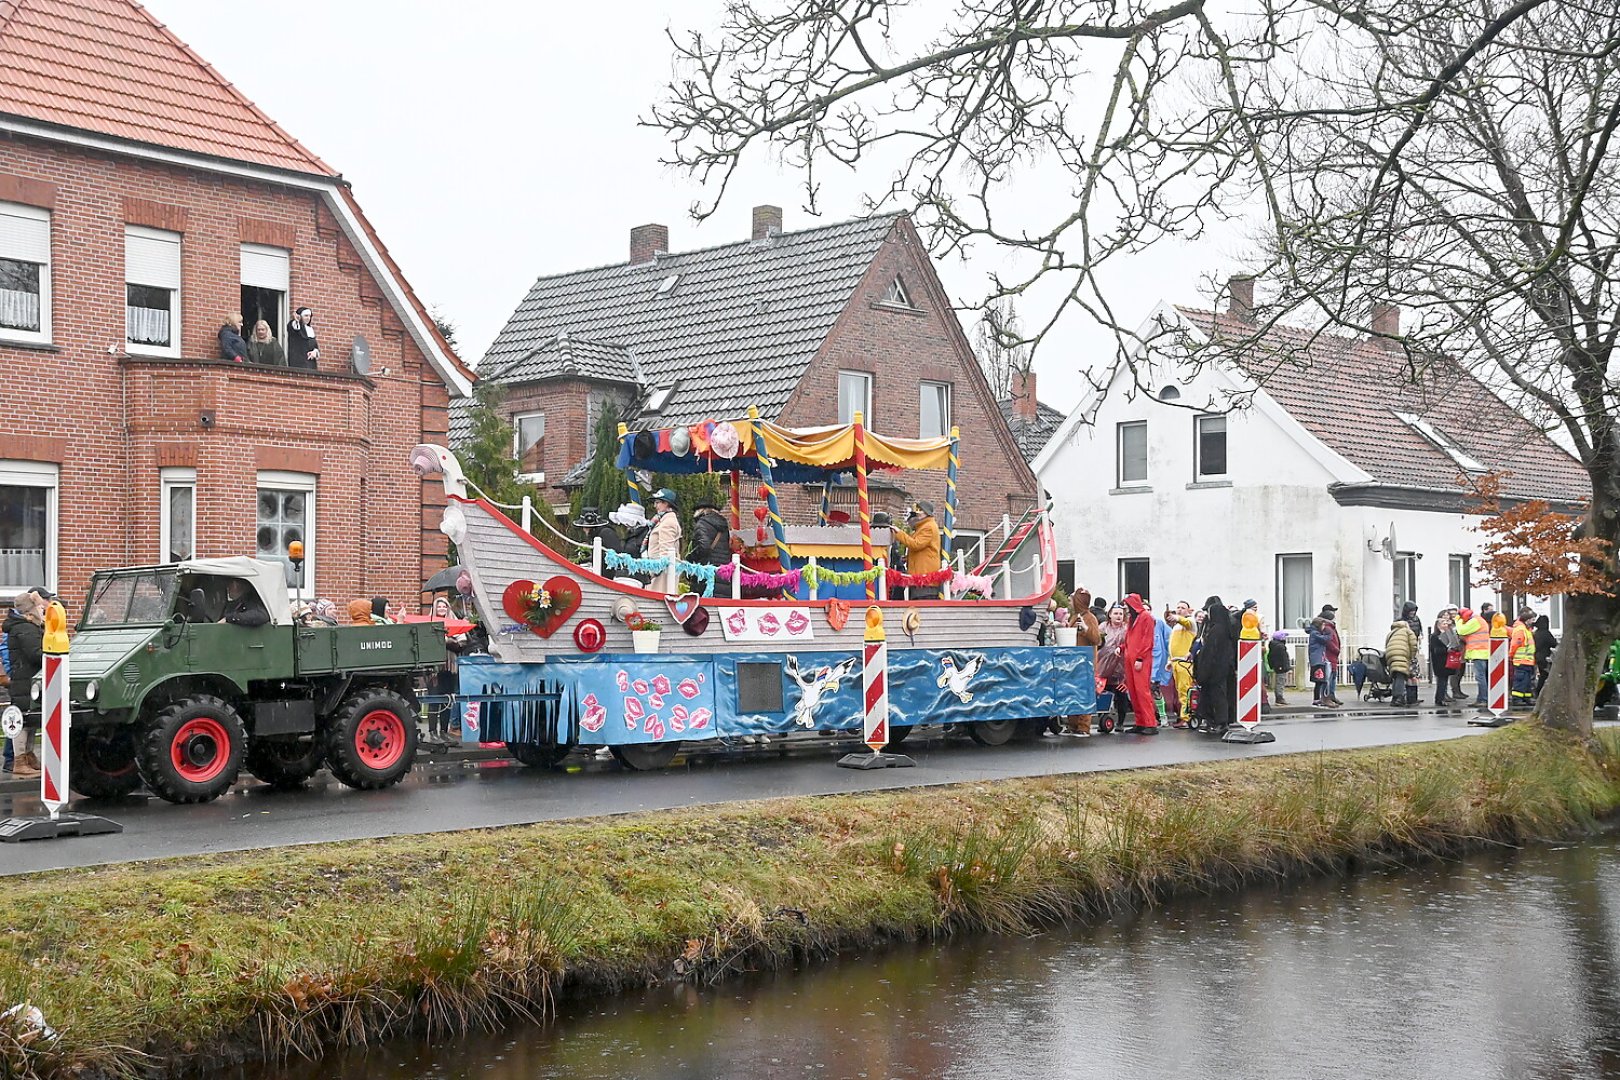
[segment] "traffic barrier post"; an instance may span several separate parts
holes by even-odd
[[[1221,741],[1256,744],[1276,741],[1273,733],[1259,730],[1263,697],[1262,635],[1260,631],[1258,614],[1251,609],[1243,613],[1237,653],[1237,725],[1223,733]]]
[[[889,742],[888,653],[882,610],[871,605],[866,612],[863,645],[862,687],[863,695],[863,741],[870,750],[870,754],[850,753],[839,760],[838,766],[863,770],[899,767],[915,767],[915,762],[905,755],[885,753],[884,748]]]

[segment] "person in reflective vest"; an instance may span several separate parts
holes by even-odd
[[[1477,686],[1475,705],[1483,708],[1487,705],[1488,675],[1488,666],[1490,647],[1489,626],[1487,620],[1477,616],[1471,608],[1459,608],[1459,620],[1454,629],[1463,642],[1464,661],[1472,667]]]
[[[1511,708],[1531,708],[1534,703],[1534,693],[1536,673],[1536,652],[1534,638],[1535,613],[1528,609],[1521,609],[1518,619],[1511,628],[1509,638],[1511,674]]]

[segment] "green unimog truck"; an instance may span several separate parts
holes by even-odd
[[[356,788],[380,788],[399,782],[412,768],[418,739],[416,682],[446,662],[442,623],[366,626],[301,626],[292,620],[283,564],[247,558],[222,558],[97,572],[70,648],[71,788],[94,798],[127,794],[143,783],[155,794],[174,803],[206,802],[229,790],[243,768],[278,788],[299,786],[325,764],[339,781]]]

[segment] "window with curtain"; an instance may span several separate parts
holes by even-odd
[[[1196,417],[1196,465],[1195,480],[1222,479],[1227,475],[1227,417],[1222,414]]]
[[[1277,556],[1278,601],[1276,629],[1295,629],[1304,620],[1310,619],[1315,613],[1313,602],[1313,560],[1311,554],[1286,554]]]
[[[161,500],[161,559],[165,562],[178,562],[195,557],[195,515],[196,483],[194,470],[187,468],[167,468],[162,470],[160,486]]]
[[[50,340],[50,211],[16,204],[0,203],[0,338],[47,344]]]
[[[872,376],[863,372],[841,371],[839,375],[838,394],[839,423],[845,425],[852,424],[856,411],[863,414],[863,423],[869,427],[873,421],[871,404]]]
[[[523,476],[538,477],[544,475],[544,455],[545,413],[516,414],[513,419],[514,441],[514,455],[518,462],[518,472]]]
[[[179,233],[126,225],[126,345],[131,351],[179,355],[179,301],[181,265],[181,238]]]
[[[0,593],[14,593],[35,585],[52,585],[55,573],[57,466],[23,461],[0,462]]]
[[[1121,422],[1117,426],[1117,486],[1147,483],[1148,477],[1147,421]]]

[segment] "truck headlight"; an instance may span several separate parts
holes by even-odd
[[[37,702],[41,699],[42,693],[42,680],[37,676],[30,685],[30,701]]]
[[[83,696],[86,701],[92,701],[96,698],[99,687],[99,680],[90,680],[84,687]]]

